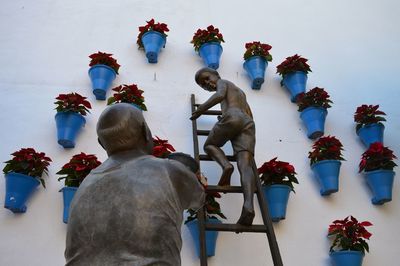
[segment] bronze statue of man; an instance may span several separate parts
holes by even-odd
[[[234,169],[233,165],[228,160],[225,154],[221,148],[227,141],[231,142],[236,159],[244,195],[244,202],[241,215],[237,223],[244,225],[251,225],[254,218],[254,205],[253,201],[255,189],[255,184],[257,176],[257,171],[254,159],[255,137],[255,126],[250,108],[246,100],[246,97],[243,91],[230,81],[221,79],[217,71],[209,68],[202,68],[196,73],[195,78],[198,85],[204,89],[211,92],[215,92],[207,101],[200,105],[192,115],[190,119],[196,119],[202,114],[210,108],[219,103],[221,104],[222,115],[219,120],[211,130],[209,135],[204,145],[204,149],[207,154],[222,167],[222,174],[218,185],[223,186],[230,185],[231,176]]]
[[[140,111],[130,104],[120,103],[108,107],[101,115],[97,124],[97,132],[100,144],[106,149],[109,158],[85,178],[75,195],[71,207],[68,225],[65,254],[67,266],[109,265],[128,266],[161,265],[172,266],[181,265],[180,254],[182,243],[180,232],[183,218],[183,210],[189,208],[199,208],[204,203],[204,192],[194,173],[181,163],[175,160],[157,158],[151,155],[153,143],[151,133]]]

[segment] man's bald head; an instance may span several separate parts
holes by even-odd
[[[108,154],[109,155],[119,152],[130,150],[141,150],[150,155],[153,144],[151,133],[144,119],[142,112],[132,105],[125,103],[119,103],[110,106],[105,109],[100,116],[97,125],[97,133],[99,141]]]

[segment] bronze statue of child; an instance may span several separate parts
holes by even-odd
[[[217,71],[209,68],[202,68],[196,73],[195,78],[197,84],[204,89],[215,93],[195,110],[190,118],[191,120],[196,119],[206,111],[217,104],[221,105],[222,114],[218,121],[211,130],[204,144],[204,151],[215,161],[222,167],[222,174],[220,179],[218,185],[223,186],[230,185],[231,176],[234,169],[233,165],[229,161],[221,148],[226,142],[230,141],[232,145],[238,168],[240,175],[240,179],[244,195],[244,202],[241,215],[237,223],[244,225],[251,225],[254,218],[254,204],[253,200],[257,175],[257,169],[254,159],[255,137],[255,125],[251,110],[246,100],[246,96],[243,91],[230,81],[221,79]]]

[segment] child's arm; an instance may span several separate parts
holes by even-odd
[[[224,100],[226,95],[227,86],[225,82],[218,82],[216,91],[207,101],[202,104],[193,112],[191,117],[189,118],[192,120],[196,119],[202,114],[210,108],[214,106]]]

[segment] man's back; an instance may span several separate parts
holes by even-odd
[[[74,198],[71,208],[71,218],[68,225],[67,246],[66,253],[67,265],[180,265],[180,256],[181,240],[180,233],[183,216],[183,209],[200,203],[202,199],[200,185],[195,183],[197,190],[191,192],[191,199],[177,192],[177,186],[184,190],[185,186],[193,186],[195,177],[180,163],[155,158],[151,156],[143,156],[136,159],[127,160],[122,156],[113,156],[88,176],[82,184]]]

